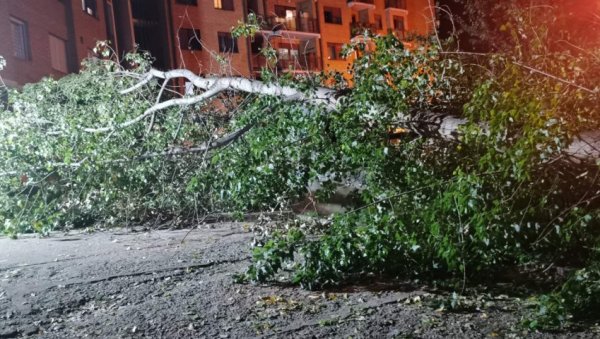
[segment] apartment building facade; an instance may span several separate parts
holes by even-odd
[[[344,60],[340,55],[341,47],[352,39],[362,39],[366,32],[376,35],[384,35],[390,33],[404,41],[412,35],[429,35],[435,30],[435,14],[433,0],[349,0],[345,3],[337,0],[319,0],[317,4],[320,15],[319,22],[323,35],[321,41],[324,69],[343,72],[348,68],[350,60]]]
[[[0,5],[0,36],[5,40],[0,43],[0,53],[6,60],[7,66],[2,74],[4,81],[10,86],[16,86],[37,81],[44,76],[60,77],[78,70],[80,60],[87,56],[94,46],[97,40],[106,39],[105,27],[104,22],[97,19],[104,15],[102,7],[91,7],[89,2],[80,0],[72,3],[68,0],[37,1],[25,0],[1,0]]]
[[[323,70],[347,71],[351,61],[343,58],[341,54],[342,46],[353,39],[362,38],[366,31],[374,35],[391,33],[404,40],[412,34],[426,35],[432,33],[435,27],[433,0],[249,0],[248,11],[253,12],[263,19],[264,27],[254,39],[250,49],[252,70],[256,73],[267,64],[260,52],[268,43],[276,50],[278,61],[276,66],[278,70],[296,72]]]
[[[1,73],[7,84],[14,86],[37,81],[44,76],[60,77],[79,70],[81,60],[93,54],[92,50],[97,40],[109,40],[113,49],[120,55],[135,48],[149,51],[155,59],[155,67],[163,69],[185,67],[199,74],[222,74],[238,76],[256,76],[267,61],[260,51],[269,44],[275,49],[278,61],[275,67],[283,72],[311,72],[323,70],[345,70],[351,62],[340,57],[341,46],[368,30],[375,34],[393,33],[403,40],[409,33],[428,34],[434,29],[432,17],[432,0],[40,0],[1,0],[0,5],[0,36],[11,38],[0,45],[0,54],[6,58],[8,67]],[[230,32],[232,27],[246,19],[248,13],[255,13],[261,18],[262,28],[254,37],[246,39],[233,39]]]

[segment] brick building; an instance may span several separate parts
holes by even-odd
[[[288,72],[302,72],[334,69],[342,71],[347,68],[349,61],[340,59],[339,52],[342,45],[366,30],[381,34],[391,32],[402,38],[409,33],[427,34],[433,30],[431,4],[433,0],[147,0],[0,0],[0,36],[10,38],[0,45],[0,54],[7,59],[7,67],[1,74],[10,87],[37,81],[45,76],[59,77],[79,70],[80,61],[90,55],[97,40],[109,40],[120,56],[137,46],[148,51],[156,58],[154,66],[162,69],[184,67],[200,74],[214,73],[247,76],[255,75],[266,62],[260,51],[268,42],[275,48],[278,58],[277,69]],[[229,31],[251,11],[262,18],[263,29],[252,39],[233,39]]]
[[[37,81],[44,76],[50,75],[57,77],[78,71],[80,60],[86,57],[94,46],[97,40],[106,39],[105,21],[98,19],[104,16],[103,8],[91,7],[87,1],[54,0],[50,1],[20,0],[1,0],[0,5],[0,37],[4,37],[5,41],[0,44],[0,54],[7,60],[7,66],[2,75],[9,87]]]
[[[170,48],[174,53],[174,66],[187,68],[198,73],[207,73],[226,74],[250,76],[248,45],[243,39],[233,39],[230,34],[231,28],[244,19],[246,11],[246,0],[166,0],[171,2],[171,30],[177,38],[176,44]]]
[[[354,38],[360,38],[366,30],[374,34],[392,33],[402,39],[412,34],[426,35],[434,31],[432,6],[434,0],[262,0],[249,0],[248,10],[257,14],[266,21],[265,29],[257,35],[251,45],[251,61],[253,72],[259,70],[266,63],[259,50],[268,42],[277,50],[278,62],[278,69],[299,72],[325,69],[343,71],[349,66],[349,60],[344,60],[340,55],[343,44],[347,43]]]
[[[366,30],[374,34],[383,34],[392,33],[402,40],[414,34],[425,35],[432,33],[434,29],[433,11],[433,0],[349,0],[345,6],[340,6],[340,0],[321,0],[317,2],[319,15],[319,23],[323,35],[321,42],[323,52],[323,64],[325,69],[344,71],[348,66],[348,61],[341,59],[339,53],[343,44],[353,39],[360,39]]]

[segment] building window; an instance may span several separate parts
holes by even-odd
[[[13,40],[14,56],[19,59],[26,60],[31,60],[31,54],[29,40],[27,23],[25,22],[11,17],[10,22]]]
[[[393,16],[393,22],[394,32],[398,38],[402,39],[404,38],[405,24],[404,17],[398,16]]]
[[[284,48],[280,47],[277,49],[278,55],[278,60],[288,60],[290,59],[289,54],[289,50],[288,48]]]
[[[282,61],[293,60],[298,60],[299,56],[299,46],[296,44],[281,43],[277,48],[278,58],[278,60],[284,60]]]
[[[274,5],[274,12],[277,17],[281,18],[285,18],[289,17],[294,18],[296,17],[296,9],[293,7],[278,5]]]
[[[52,68],[66,74],[68,71],[66,52],[66,44],[65,40],[59,38],[53,35],[49,35],[49,42],[50,50],[51,64]]]
[[[233,0],[214,0],[214,7],[215,9],[228,10],[233,11],[234,9],[234,5]]]
[[[257,54],[261,53],[262,47],[263,49],[264,39],[262,35],[258,35],[254,37],[254,41],[251,41],[251,50],[252,54]]]
[[[328,7],[324,7],[324,20],[326,23],[337,24],[342,24],[342,15],[341,10],[340,8]]]
[[[197,0],[177,0],[176,3],[180,4],[187,5],[197,6]]]
[[[231,33],[225,32],[218,32],[218,36],[219,52],[224,53],[239,53],[237,42],[237,40],[232,37]]]
[[[404,19],[403,17],[395,16],[393,18],[394,28],[395,30],[400,31],[404,31]]]
[[[97,15],[97,1],[95,0],[81,0],[82,4],[82,10],[88,15],[96,17]]]
[[[293,7],[284,6],[278,5],[274,5],[274,12],[276,16],[272,24],[275,26],[281,26],[282,29],[291,30],[297,30],[296,23],[296,9]]]
[[[198,50],[198,51],[202,50],[200,31],[197,29],[183,28],[178,30],[178,36],[181,50],[189,50],[193,51]]]
[[[327,46],[328,54],[329,52],[328,59],[331,60],[342,60],[341,52],[342,50],[342,46],[344,45],[337,43],[328,43]]]

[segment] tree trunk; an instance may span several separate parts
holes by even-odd
[[[289,86],[283,86],[249,79],[229,77],[217,78],[206,78],[198,76],[186,69],[173,70],[165,72],[153,69],[143,75],[127,73],[128,75],[137,77],[140,81],[135,85],[123,91],[124,94],[137,90],[155,78],[160,79],[166,82],[176,78],[183,78],[192,83],[196,88],[206,91],[196,96],[168,100],[158,103],[150,108],[142,115],[123,124],[124,127],[141,120],[162,109],[173,106],[195,103],[211,98],[223,91],[238,91],[251,94],[276,96],[284,100],[300,102],[323,106],[326,110],[333,111],[339,107],[347,91],[340,91],[319,87],[315,88],[314,91],[304,92]],[[467,119],[457,116],[428,111],[421,111],[399,118],[409,121],[403,128],[424,137],[437,137],[447,140],[456,140],[459,135],[459,127],[467,123]],[[563,152],[565,160],[578,164],[582,162],[594,163],[600,160],[600,131],[585,131],[574,138],[569,145]],[[105,132],[110,130],[109,128],[89,129],[94,132]],[[238,137],[250,128],[243,131]]]

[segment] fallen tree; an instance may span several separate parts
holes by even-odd
[[[595,276],[593,262],[598,246],[598,153],[598,98],[594,76],[600,68],[593,58],[568,56],[537,58],[533,50],[527,58],[488,54],[483,62],[465,54],[442,53],[439,46],[422,41],[422,47],[408,52],[394,36],[373,39],[376,49],[368,51],[365,42],[355,42],[346,52],[362,55],[353,62],[351,88],[339,74],[295,78],[290,75],[261,81],[239,78],[203,78],[184,70],[162,71],[151,69],[148,57],[131,55],[137,68],[125,69],[113,60],[89,59],[83,72],[57,81],[49,79],[10,94],[9,108],[0,113],[0,161],[5,164],[0,182],[0,223],[7,234],[34,230],[43,233],[55,228],[174,220],[201,221],[204,215],[229,212],[282,211],[317,186],[316,199],[326,198],[347,178],[359,178],[362,184],[345,214],[335,215],[316,238],[301,224],[291,223],[257,241],[252,265],[242,279],[260,282],[275,278],[285,264],[302,255],[304,261],[294,263],[292,280],[310,289],[339,284],[349,279],[379,276],[433,278],[441,276],[460,279],[456,287],[495,274],[505,268],[533,263],[539,272],[558,265],[584,269],[573,277]],[[589,299],[569,306],[563,313],[575,314],[597,302],[593,279],[564,286],[592,285],[576,292]],[[183,95],[173,86],[182,78],[194,84],[195,95]],[[560,82],[564,70],[581,76]]]
[[[177,106],[186,106],[208,100],[220,93],[229,92],[239,92],[264,96],[274,96],[285,101],[295,101],[307,104],[311,106],[324,106],[325,110],[331,112],[337,110],[345,98],[344,91],[318,87],[307,93],[293,87],[274,84],[266,84],[257,80],[241,78],[207,78],[198,76],[188,70],[183,69],[167,71],[167,72],[152,69],[142,75],[135,74],[135,78],[141,79],[133,86],[120,92],[125,95],[158,78],[165,84],[173,80],[185,80],[204,92],[195,96],[173,99],[155,104],[139,116],[118,126],[85,130],[92,132],[107,132],[119,128],[124,128],[168,107]],[[422,111],[415,112],[395,112],[397,117],[396,125],[419,136],[430,137],[438,137],[442,139],[454,141],[459,139],[461,128],[469,123],[467,118],[440,112]],[[594,163],[600,160],[600,131],[584,131],[574,136],[563,151],[566,160],[578,162],[585,161]],[[244,126],[226,138],[227,142],[213,144],[212,148],[219,147],[229,144],[231,137],[237,138],[250,130],[251,126]],[[389,107],[383,105],[370,108],[375,111],[389,110]],[[593,95],[600,95],[600,91],[583,88],[583,90]],[[201,147],[197,150],[205,151],[208,147]],[[484,121],[481,128],[486,129]]]

